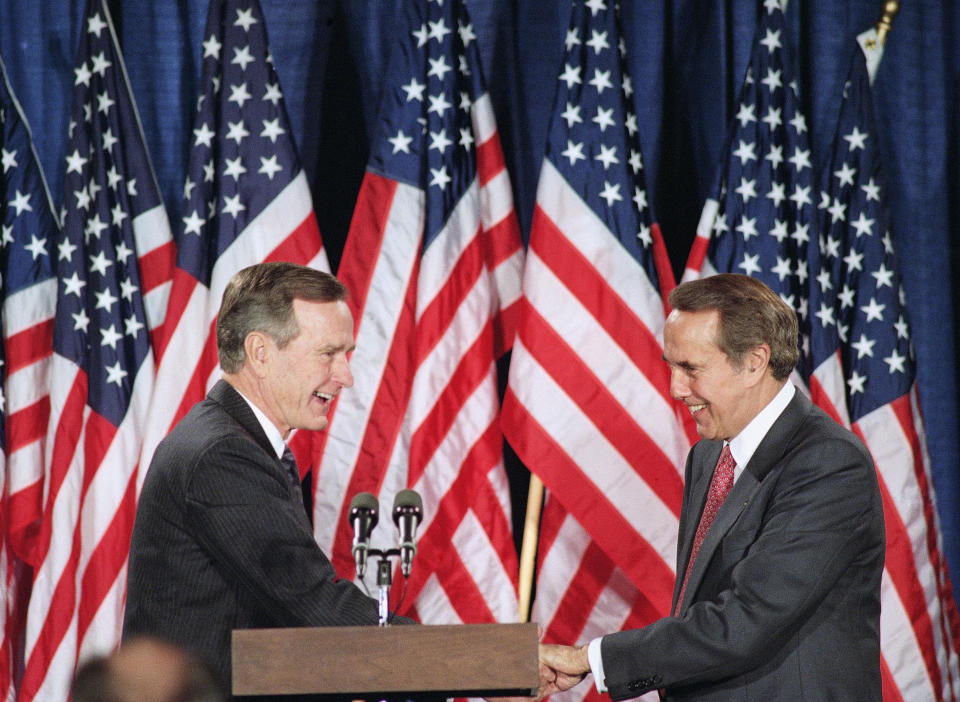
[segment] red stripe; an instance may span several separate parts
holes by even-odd
[[[43,481],[39,480],[24,488],[9,495],[7,502],[8,528],[7,537],[9,545],[18,558],[29,563],[32,559],[32,553],[36,546],[35,540],[39,535],[43,510]]]
[[[658,341],[645,324],[593,266],[541,209],[535,207],[530,247],[555,274],[642,372],[667,403],[674,403],[669,394],[670,381],[667,365],[662,362],[662,349]],[[638,267],[637,276],[645,275]]]
[[[50,318],[39,322],[6,338],[4,342],[6,369],[7,378],[17,371],[51,355],[53,334],[54,320]]]
[[[645,590],[654,602],[660,602],[665,612],[669,607],[673,592],[674,573],[653,548],[642,537],[625,539],[622,535],[636,532],[620,513],[610,505],[606,497],[557,444],[552,435],[545,431],[525,409],[508,386],[502,412],[505,434],[526,466],[547,466],[556,480],[544,481],[570,512],[577,515],[583,525],[616,563],[620,564],[632,581]],[[524,426],[524,432],[505,431],[509,426]],[[572,487],[561,497],[555,487]]]
[[[505,163],[498,131],[494,131],[494,133],[482,143],[477,145],[477,175],[481,188],[505,169]]]
[[[461,353],[460,361],[446,386],[438,395],[432,407],[412,436],[409,460],[408,482],[412,485],[418,482],[433,455],[453,426],[463,420],[460,415],[466,402],[477,388],[492,373],[492,325],[488,322],[472,345]]]
[[[523,325],[520,334],[524,345],[540,367],[554,380],[569,397],[574,398],[584,417],[592,418],[596,427],[659,498],[679,519],[683,488],[682,480],[673,463],[661,450],[659,446],[625,409],[582,359],[524,298],[522,302]],[[549,477],[561,490],[554,489],[559,495],[569,485],[562,472],[549,463],[524,462],[537,472]],[[510,442],[514,434],[508,422],[504,432]]]
[[[264,261],[287,261],[304,265],[313,260],[322,250],[322,241],[314,212],[311,208],[309,213],[299,225],[266,257]]]
[[[7,416],[7,456],[12,455],[24,447],[44,438],[47,431],[50,412],[50,400],[49,395],[45,395],[37,401]]]
[[[508,351],[512,349],[517,330],[520,313],[519,299],[501,309],[501,310],[494,318],[494,358],[499,359]]]
[[[137,472],[135,468],[128,481],[126,489],[110,524],[91,554],[90,559],[82,576],[81,593],[78,610],[78,642],[82,642],[92,620],[117,578],[125,563],[128,554],[136,506],[136,494]],[[112,466],[101,466],[101,470],[111,470]]]
[[[564,523],[567,513],[558,500],[548,493],[545,497],[541,518],[538,548],[541,554],[547,554],[552,547]]]
[[[442,566],[435,571],[436,578],[447,594],[448,600],[461,620],[468,623],[496,623],[496,618],[490,609],[483,595],[463,561],[460,553],[455,548],[447,548]]]
[[[361,441],[359,454],[351,474],[346,494],[351,496],[363,491],[378,493],[408,406],[414,369],[413,350],[409,342],[414,325],[414,316],[416,288],[411,282],[417,279],[418,263],[415,267],[408,285],[404,303],[394,334],[382,376]],[[341,519],[334,541],[332,560],[337,569],[347,573],[352,566],[351,545],[352,538],[349,525]]]
[[[522,238],[519,224],[512,208],[500,221],[494,224],[482,233],[484,255],[489,269],[493,270],[522,248]]]
[[[708,250],[709,242],[709,238],[697,235],[693,241],[686,265],[686,268],[699,273],[702,269],[705,258]]]
[[[882,698],[883,702],[904,702],[904,699],[883,655],[881,655],[880,661]],[[937,699],[942,701],[942,698]]]
[[[173,277],[174,271],[175,243],[171,240],[138,257],[138,260],[142,292],[145,294],[162,285],[171,281]]]

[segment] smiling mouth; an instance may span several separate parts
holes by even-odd
[[[334,396],[333,394],[317,391],[313,391],[313,396],[328,404],[333,400]]]
[[[704,409],[708,405],[704,404],[698,404],[694,405],[687,405],[690,412],[695,417],[698,412]]]

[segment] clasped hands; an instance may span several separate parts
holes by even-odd
[[[579,647],[539,643],[539,686],[536,696],[526,697],[525,696],[488,698],[488,702],[539,702],[549,695],[568,690],[583,680],[590,670],[586,645]]]
[[[541,644],[539,646],[539,667],[540,683],[537,698],[538,702],[548,695],[569,690],[582,680],[590,670],[587,652],[587,645],[577,647],[552,644]]]

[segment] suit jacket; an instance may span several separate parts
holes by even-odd
[[[679,616],[663,618],[646,627],[604,636],[601,647],[606,686],[614,700],[635,697],[651,689],[665,688],[667,700],[756,701],[880,701],[879,591],[884,557],[884,529],[881,499],[873,462],[862,442],[811,403],[800,391],[769,430],[720,509],[696,559]],[[713,471],[723,444],[701,439],[688,455],[679,532],[675,603]]]
[[[219,381],[205,400],[197,404],[159,445],[146,477],[138,505],[131,544],[123,638],[141,634],[157,635],[197,653],[215,667],[226,685],[230,683],[230,635],[233,628],[377,624],[378,604],[348,580],[337,580],[333,567],[316,543],[301,500],[247,402],[227,382]]]

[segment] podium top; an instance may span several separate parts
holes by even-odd
[[[446,697],[536,695],[539,683],[536,624],[477,624],[455,625],[324,627],[234,630],[232,634],[232,689],[234,695],[312,694],[356,698],[396,696],[442,696]]]

